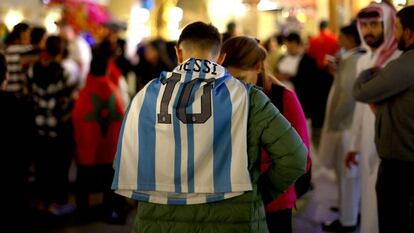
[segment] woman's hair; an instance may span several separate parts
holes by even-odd
[[[266,73],[265,68],[264,62],[268,53],[266,51],[257,39],[245,36],[238,36],[229,39],[224,43],[222,47],[221,52],[227,54],[223,63],[223,67],[232,67],[243,70],[251,70],[256,69],[257,64],[260,64],[261,68],[261,72],[259,73],[258,78],[257,85],[262,86],[266,90],[268,90],[268,77]]]

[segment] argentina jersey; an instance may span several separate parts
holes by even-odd
[[[247,142],[247,127],[249,104],[249,94],[246,85],[234,78],[221,66],[206,60],[191,58],[175,68],[172,72],[162,73],[161,77],[150,82],[136,95],[127,110],[119,137],[115,163],[115,174],[112,186],[116,193],[141,201],[162,204],[184,205],[214,202],[240,195],[247,191],[253,190],[248,169]]]

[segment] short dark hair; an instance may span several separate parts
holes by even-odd
[[[397,13],[397,17],[398,17],[403,28],[404,29],[411,29],[409,30],[414,31],[414,5],[412,5],[404,8]]]
[[[5,57],[1,52],[0,55],[0,85],[5,80],[7,72],[7,63]]]
[[[295,32],[293,32],[289,34],[285,39],[285,41],[292,42],[294,42],[298,44],[302,44],[302,42],[301,38],[299,34]]]
[[[355,43],[358,45],[362,44],[361,43],[361,40],[359,34],[356,24],[352,23],[352,24],[342,27],[340,30],[341,33],[354,39]]]
[[[15,32],[19,34],[29,29],[30,29],[30,28],[29,24],[25,23],[26,22],[23,22],[16,24],[13,28],[12,32]]]
[[[31,43],[32,45],[37,44],[35,45],[39,44],[46,33],[46,29],[42,27],[34,27],[32,30],[30,35],[31,39]]]
[[[99,51],[100,54],[109,58],[113,58],[117,51],[115,45],[108,39],[110,38],[106,38],[96,46]]]
[[[218,29],[211,24],[207,24],[203,22],[199,21],[190,24],[185,27],[182,32],[178,40],[177,45],[178,47],[183,41],[189,42],[204,50],[210,50],[215,54],[219,54],[221,47],[221,36]]]
[[[285,38],[286,37],[282,34],[277,34],[276,37],[278,45],[283,45]]]
[[[63,40],[60,36],[49,36],[46,41],[46,49],[47,53],[53,56],[57,56],[63,53],[64,52],[65,44]]]
[[[90,66],[90,73],[95,76],[103,76],[107,73],[107,69],[108,65],[109,57],[101,51],[101,49],[97,47],[98,48],[94,48],[93,53],[93,55]]]
[[[228,32],[234,31],[236,28],[236,23],[232,21],[230,22],[226,25],[227,31]]]
[[[26,31],[30,29],[30,28],[29,24],[25,23],[26,22],[21,22],[14,26],[12,30],[7,36],[5,40],[5,42],[8,46],[9,45],[16,42],[16,40],[20,39],[21,38],[21,34]]]
[[[276,41],[278,46],[282,46],[284,44],[285,36],[282,34],[273,34],[272,36],[263,43],[264,48],[268,51],[270,50],[270,43],[272,40],[273,38]],[[223,41],[223,45],[224,47],[224,43]]]
[[[326,20],[321,20],[319,24],[319,29],[322,29],[320,30],[328,28],[329,24],[330,23]]]

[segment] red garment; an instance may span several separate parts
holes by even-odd
[[[76,143],[77,159],[78,164],[85,165],[112,164],[116,152],[117,142],[124,114],[124,108],[121,96],[118,89],[108,77],[96,77],[89,75],[86,85],[81,91],[73,109],[72,116],[74,131],[74,135]]]
[[[331,32],[328,30],[323,30],[325,31],[321,31],[319,35],[315,37],[312,37],[309,42],[308,54],[316,60],[319,68],[322,68],[326,65],[325,60],[325,56],[327,55],[331,55],[333,56],[337,53],[338,49],[338,43],[336,35]]]
[[[291,91],[284,87],[283,100],[283,114],[286,119],[290,122],[292,126],[298,133],[301,138],[304,142],[308,150],[308,156],[307,161],[306,172],[308,172],[310,168],[311,164],[310,149],[310,145],[306,119],[300,103],[295,93]],[[287,191],[271,202],[265,206],[266,212],[275,212],[279,210],[286,209],[290,209],[294,207],[297,199],[295,189],[293,184]],[[269,156],[266,151],[262,150],[261,159],[262,157],[261,170],[260,168],[261,173],[267,170],[271,164],[271,160]]]

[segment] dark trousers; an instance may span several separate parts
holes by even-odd
[[[379,169],[376,187],[378,208],[378,216],[380,233],[393,233],[397,232],[406,233],[414,233],[414,163],[394,160],[386,160],[382,159]]]
[[[111,163],[107,165],[96,165],[90,166],[78,165],[77,170],[77,190],[76,194],[77,204],[79,211],[83,214],[87,214],[91,209],[88,198],[90,193],[103,193],[103,201],[102,206],[104,209],[104,215],[111,211],[122,212],[126,205],[125,200],[123,197],[116,194],[111,190],[111,185],[114,174],[114,170]]]
[[[269,233],[292,233],[292,209],[284,209],[274,212],[270,213],[266,213],[266,217],[268,229],[269,229]]]
[[[36,159],[35,163],[36,167],[37,191],[40,198],[47,204],[55,203],[60,204],[66,204],[68,200],[69,186],[69,181],[68,176],[72,153],[70,145],[68,145],[67,141],[61,138],[57,139],[39,136],[36,139]]]

